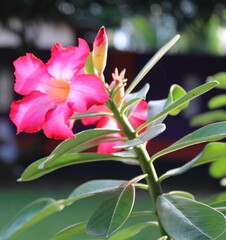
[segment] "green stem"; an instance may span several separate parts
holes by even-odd
[[[162,189],[157,176],[154,166],[152,162],[149,162],[150,158],[150,157],[144,144],[140,144],[142,145],[135,146],[134,149],[138,158],[139,164],[144,174],[147,174],[146,180],[149,187],[148,188],[155,209],[154,209],[156,212],[156,201],[158,196],[163,194],[162,193]],[[111,110],[113,112],[114,116],[121,126],[125,134],[128,138],[130,140],[132,140],[137,137],[137,134],[133,128],[125,115],[120,112],[118,108],[112,100],[109,100],[107,104],[107,105]],[[167,235],[166,233],[159,222],[160,231],[162,235],[162,236]]]

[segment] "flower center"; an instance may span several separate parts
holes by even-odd
[[[48,84],[48,96],[55,102],[59,104],[64,104],[66,100],[70,90],[70,84],[64,80],[54,79]]]

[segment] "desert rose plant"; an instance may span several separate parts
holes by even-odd
[[[168,115],[177,115],[188,106],[190,101],[217,86],[218,82],[213,80],[187,92],[179,85],[172,85],[166,98],[147,102],[146,95],[149,89],[148,82],[138,92],[133,92],[135,88],[143,78],[160,59],[178,40],[180,36],[175,36],[152,57],[130,84],[126,81],[126,70],[120,71],[116,68],[111,79],[105,79],[104,72],[107,59],[108,40],[104,26],[99,30],[93,45],[93,49],[91,53],[85,40],[79,39],[77,48],[73,46],[65,48],[58,43],[53,46],[50,60],[46,64],[31,54],[21,57],[14,62],[15,70],[15,91],[22,96],[21,100],[13,102],[11,106],[10,118],[17,127],[17,132],[25,132],[32,133],[43,130],[46,137],[63,140],[53,151],[50,155],[34,162],[24,170],[19,182],[34,180],[63,167],[81,163],[103,161],[119,161],[126,164],[138,164],[143,173],[131,179],[110,180],[112,179],[94,180],[84,183],[75,189],[67,198],[59,200],[49,199],[39,199],[22,210],[0,233],[0,239],[14,239],[33,225],[48,216],[60,211],[79,200],[101,194],[103,201],[87,221],[80,222],[63,229],[50,239],[55,240],[72,238],[93,239],[108,239],[112,240],[129,239],[147,228],[152,227],[160,229],[158,239],[164,240],[171,239],[178,240],[215,239],[224,233],[226,226],[225,216],[226,202],[215,202],[208,204],[197,201],[192,194],[182,191],[165,192],[162,186],[163,181],[186,172],[194,167],[216,161],[225,157],[226,149],[226,144],[218,141],[226,137],[226,122],[212,123],[200,128],[178,140],[171,145],[150,156],[146,146],[152,143],[151,139],[155,138],[166,129],[164,121]],[[172,169],[159,176],[155,168],[155,163],[162,156],[200,143],[206,143],[204,148],[196,157],[180,167]],[[137,188],[149,192],[152,211],[134,211],[134,206]],[[72,128],[79,118],[85,126],[91,125],[95,127],[74,134]],[[129,218],[139,216],[139,222],[135,224],[125,224]],[[151,235],[147,239],[157,239]]]

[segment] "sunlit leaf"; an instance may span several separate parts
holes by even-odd
[[[152,139],[162,133],[165,129],[165,124],[159,123],[161,124],[155,125],[151,127],[141,134],[136,138],[132,140],[127,141],[116,145],[114,148],[124,148],[133,147],[144,143]]]
[[[181,87],[178,85],[175,84],[171,86],[169,94],[166,105],[167,106],[171,104],[182,97],[182,96],[186,95],[186,91]],[[190,102],[185,102],[185,103],[179,106],[173,110],[169,112],[169,114],[174,116],[178,114],[183,110],[188,107],[189,103]]]
[[[211,81],[199,86],[198,87],[191,90],[181,97],[171,104],[166,107],[157,115],[139,127],[136,131],[138,132],[159,119],[163,118],[166,115],[175,110],[183,106],[189,102],[190,101],[201,95],[215,87],[218,83],[218,82]]]
[[[221,156],[223,157],[217,161],[216,161],[210,165],[209,172],[212,177],[217,178],[221,178],[226,176],[226,155],[223,155],[225,156]]]
[[[208,107],[211,109],[219,108],[225,106],[226,104],[226,96],[225,94],[221,94],[219,95],[218,95],[210,99],[208,103]]]
[[[44,198],[36,201],[32,203],[26,207],[20,212],[18,214],[11,222],[11,223],[2,230],[0,234],[0,239],[5,240],[10,240],[14,239],[19,235],[38,222],[42,220],[48,216],[56,212],[61,211],[64,207],[64,202],[60,200],[61,201],[55,201],[54,199],[48,198]]]
[[[130,94],[137,85],[144,77],[154,66],[169,50],[178,40],[181,37],[178,35],[177,34],[174,38],[167,43],[160,49],[159,50],[148,62],[142,69],[135,78],[130,85],[126,91],[123,100],[122,98],[122,103],[128,95],[129,94]]]
[[[167,233],[172,239],[177,240],[187,239],[198,240],[200,239],[205,240],[215,239],[219,236],[225,231],[226,223],[224,215],[218,211],[202,203],[189,199],[171,195],[162,195],[157,198],[157,212],[159,216],[161,224]]]
[[[219,122],[217,123],[213,123],[203,127],[187,135],[174,143],[168,147],[160,151],[154,155],[152,156],[151,161],[152,161],[159,157],[186,147],[205,142],[208,142],[215,141],[223,139],[226,135],[226,122]]]
[[[111,160],[120,161],[127,160],[131,161],[132,159],[129,157],[115,156],[107,154],[102,154],[92,153],[88,152],[90,153],[76,153],[66,154],[62,155],[53,161],[50,161],[46,163],[46,157],[36,161],[27,167],[18,181],[29,181],[40,177],[44,175],[54,171],[60,168],[76,164],[99,161],[107,161]],[[43,168],[38,167],[41,165],[45,165],[44,166]],[[45,163],[47,164],[42,164]]]
[[[220,84],[215,87],[221,89],[226,89],[226,72],[220,72],[207,78],[207,81],[218,81],[219,83]]]
[[[165,173],[159,177],[159,181],[162,181],[170,177],[179,175],[184,173],[191,169],[193,167],[194,167],[212,162],[217,162],[225,159],[226,153],[226,143],[216,142],[212,143],[210,143],[206,145],[202,152],[198,154],[195,158],[183,165],[183,166],[169,170]]]
[[[191,126],[195,127],[199,126],[203,126],[211,123],[221,121],[225,121],[226,119],[226,111],[222,110],[214,110],[216,111],[212,111],[201,114],[194,117],[191,121]]]
[[[69,226],[66,228],[57,233],[56,235],[51,238],[51,240],[61,240],[68,239],[68,238],[77,236],[86,231],[86,228],[87,222],[80,222],[82,223],[77,223],[73,225]]]
[[[191,194],[191,193],[183,191],[172,191],[168,193],[171,195],[175,195],[181,197],[187,198],[193,200],[195,200],[194,195]]]

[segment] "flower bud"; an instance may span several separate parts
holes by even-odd
[[[108,44],[108,40],[104,26],[102,26],[98,32],[93,45],[93,64],[95,71],[96,75],[98,76],[104,81],[103,71],[104,71],[106,65],[107,57]]]

